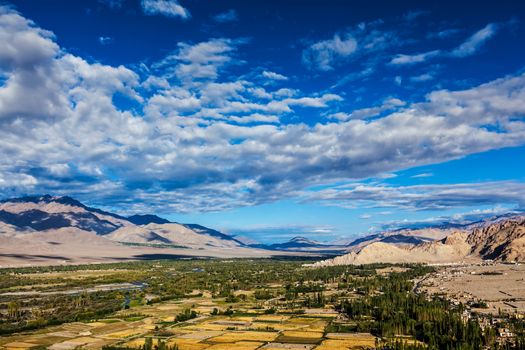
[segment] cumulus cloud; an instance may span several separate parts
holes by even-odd
[[[178,50],[164,58],[163,60],[153,65],[156,70],[162,70],[164,75],[168,77],[176,77],[182,81],[187,82],[205,79],[217,79],[220,69],[233,63],[238,63],[231,55],[242,42],[241,40],[234,40],[221,38],[211,40],[193,45],[186,43],[179,43]]]
[[[261,73],[261,75],[264,77],[273,80],[288,80],[288,77],[285,76],[281,74],[270,71],[266,71],[266,70]]]
[[[391,98],[384,101],[382,105],[378,106],[359,109],[355,110],[350,113],[339,112],[328,116],[330,118],[336,119],[342,121],[346,121],[352,119],[364,119],[376,116],[388,111],[392,111],[401,107],[405,105],[405,102],[400,100],[396,98]]]
[[[339,59],[348,57],[357,50],[357,42],[355,38],[348,34],[346,34],[342,39],[339,34],[335,34],[333,38],[331,39],[320,41],[313,44],[307,49],[303,51],[303,55],[302,57],[303,63],[312,68],[318,69],[322,71],[328,71],[333,69],[333,63]]]
[[[331,38],[312,43],[302,51],[302,61],[305,66],[313,70],[326,71],[331,71],[338,65],[364,55],[369,54],[374,54],[374,56],[369,56],[369,64],[373,65],[382,56],[377,53],[399,45],[401,42],[397,33],[384,29],[384,22],[380,20],[365,23],[361,23],[354,27],[336,34]]]
[[[7,78],[4,84],[0,88],[0,123],[7,119],[12,120],[20,117],[29,118],[52,118],[64,116],[66,112],[68,103],[67,98],[61,91],[61,82],[57,76],[57,67],[54,60],[59,51],[59,47],[54,41],[53,34],[39,28],[32,22],[4,7],[0,7],[0,42],[3,48],[0,52],[0,70]]]
[[[439,90],[428,94],[425,101],[383,111],[379,118],[367,119],[364,111],[361,118],[330,119],[318,124],[281,123],[282,117],[299,113],[304,107],[329,115],[335,110],[351,115],[353,111],[344,109],[341,95],[320,92],[307,94],[300,90],[284,87],[278,90],[261,86],[242,75],[223,74],[229,65],[240,63],[236,55],[240,42],[232,39],[214,39],[199,43],[180,43],[174,52],[158,63],[138,72],[123,66],[112,66],[91,62],[60,49],[51,33],[42,29],[12,10],[0,7],[0,70],[5,79],[0,82],[0,193],[5,194],[44,193],[69,194],[121,210],[170,212],[215,211],[270,202],[299,195],[310,186],[344,180],[365,178],[406,168],[459,158],[472,153],[524,144],[525,124],[521,118],[525,113],[525,74],[510,76],[462,91]],[[143,107],[139,110],[116,106],[113,100],[115,94],[139,103]]]
[[[188,19],[192,16],[189,11],[178,3],[178,1],[174,0],[142,0],[141,3],[142,8],[145,14],[150,15],[162,15],[168,17],[179,17],[183,19]]]
[[[0,174],[0,188],[15,188],[19,187],[30,188],[34,188],[38,184],[38,180],[34,177],[30,175],[7,172],[2,171]]]

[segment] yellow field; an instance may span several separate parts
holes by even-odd
[[[131,347],[136,347],[143,346],[145,343],[146,338],[138,338],[129,341],[125,343],[126,346]],[[156,339],[152,339],[152,343],[155,347],[158,343],[158,340]]]
[[[268,332],[260,331],[262,332],[254,331],[234,331],[232,332],[228,332],[222,335],[208,339],[208,341],[212,342],[221,343],[232,343],[246,340],[247,341],[258,341],[267,342],[272,341],[278,336],[278,332]]]
[[[300,317],[290,318],[289,322],[293,323],[297,323],[310,324],[320,321],[316,318]]]
[[[177,344],[176,345],[178,346],[179,350],[200,350],[207,349],[210,345],[208,344],[200,343],[198,339],[183,339],[177,338],[179,339],[171,339],[166,343],[170,346]]]
[[[148,330],[144,329],[139,329],[141,328],[137,329],[128,329],[108,334],[105,335],[105,337],[112,338],[127,338],[131,336],[138,335],[146,332]]]
[[[237,350],[254,350],[264,344],[259,342],[243,341],[239,341],[241,342],[230,343],[220,344],[216,344],[209,347],[208,350],[228,350],[232,349]]]
[[[5,344],[4,347],[6,349],[27,349],[35,346],[38,344],[23,342],[10,342],[12,343]]]
[[[240,316],[211,315],[211,311],[216,307],[224,311],[226,307],[222,300],[213,299],[211,295],[204,297],[192,297],[184,300],[170,301],[154,305],[141,305],[134,307],[133,311],[123,310],[106,319],[88,323],[76,322],[48,328],[44,330],[23,336],[15,335],[0,339],[0,349],[24,350],[37,346],[43,346],[51,350],[98,349],[105,345],[125,346],[135,348],[143,346],[147,337],[154,336],[156,327],[165,332],[167,345],[177,345],[180,350],[306,350],[349,349],[374,345],[375,338],[369,334],[330,334],[324,338],[324,331],[329,322],[336,314],[332,309],[307,309],[308,313],[299,315],[283,314],[265,314],[263,310],[254,308],[249,302],[237,304],[235,310],[241,312]],[[172,323],[176,315],[188,307],[198,312],[199,318],[182,323]],[[135,314],[145,317],[133,320]],[[153,346],[159,342],[153,337]]]
[[[225,331],[231,326],[211,323],[207,322],[197,324],[193,325],[184,327],[183,329],[195,331],[206,330],[206,331],[210,330],[215,331]]]
[[[185,339],[193,339],[202,340],[207,339],[212,337],[216,337],[221,335],[225,333],[221,331],[199,331],[197,332],[193,332],[178,336],[178,338]]]
[[[324,340],[316,349],[317,350],[345,349],[350,349],[371,348],[375,347],[375,337],[370,334],[366,333],[329,333],[327,336],[328,339]]]
[[[287,323],[271,323],[256,322],[252,323],[251,328],[256,329],[266,330],[268,327],[277,331],[286,330],[294,330],[302,328],[304,325],[291,324]]]
[[[260,348],[262,350],[311,350],[317,345],[311,344],[300,344],[280,343],[269,343]]]
[[[322,332],[304,331],[284,331],[282,335],[287,337],[302,338],[320,338],[324,337]]]
[[[256,320],[260,321],[277,322],[282,322],[287,320],[291,317],[290,316],[280,315],[261,315],[256,318]]]

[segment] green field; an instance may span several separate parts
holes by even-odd
[[[304,265],[309,261],[260,259],[256,260],[192,260],[129,262],[117,264],[6,269],[0,273],[0,349],[102,349],[122,348],[210,350],[231,349],[338,349],[389,348],[480,349],[485,346],[495,348],[499,346],[494,337],[495,328],[482,330],[476,320],[464,322],[461,318],[462,308],[450,304],[446,299],[413,293],[414,280],[432,271],[430,267],[414,265],[385,269],[386,265],[343,266],[312,269]],[[523,323],[515,322],[515,330]]]

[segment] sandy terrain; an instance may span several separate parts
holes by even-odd
[[[209,246],[214,247],[222,247],[229,248],[240,247],[239,243],[233,240],[226,240],[203,234],[198,233],[182,225],[173,223],[165,224],[152,224],[154,223],[143,226],[130,226],[122,227],[105,236],[112,241],[142,243],[148,243],[152,241],[162,244],[162,240],[155,240],[152,234],[164,239],[168,242],[177,245],[193,247],[197,248]]]
[[[375,242],[365,247],[358,252],[352,252],[335,258],[322,261],[315,263],[314,266],[358,265],[362,264],[381,263],[445,263],[462,261],[479,260],[477,257],[469,256],[470,250],[470,246],[464,242],[463,237],[458,238],[454,235],[450,235],[444,242],[439,241],[427,243],[423,243],[415,246],[404,247],[382,242]],[[461,233],[456,234],[461,236]]]
[[[190,257],[217,257],[221,258],[242,257],[269,257],[277,255],[295,255],[299,253],[285,252],[277,252],[258,249],[239,247],[217,247],[207,246],[195,249],[175,248],[162,248],[142,246],[129,246],[121,244],[91,233],[73,228],[64,228],[48,232],[37,232],[15,237],[2,237],[0,248],[0,267],[13,267],[43,265],[77,264],[92,263],[105,263],[132,260],[163,259]]]
[[[514,313],[514,312],[525,313],[525,265],[521,264],[492,264],[490,265],[473,265],[441,267],[437,273],[433,273],[419,283],[419,288],[430,293],[444,293],[451,298],[464,303],[471,301],[485,301],[488,305],[488,309],[476,309],[476,311],[497,314],[499,308],[503,311]]]

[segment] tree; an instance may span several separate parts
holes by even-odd
[[[18,319],[20,315],[20,307],[17,301],[12,301],[8,303],[8,316],[13,319],[18,320]]]

